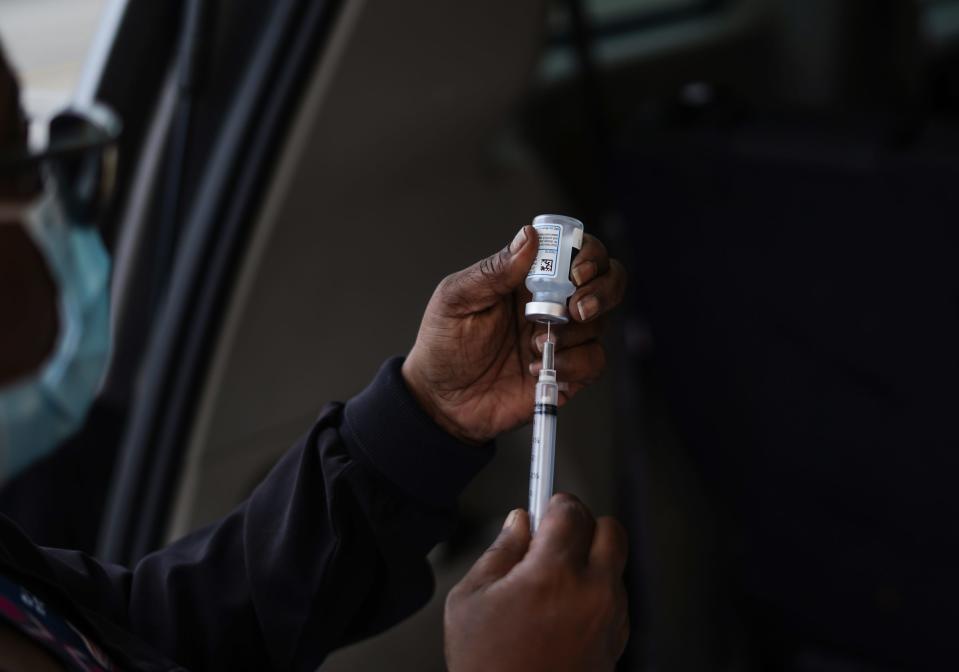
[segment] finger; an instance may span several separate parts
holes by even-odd
[[[628,553],[628,544],[626,531],[620,523],[613,518],[606,516],[597,520],[589,556],[589,564],[590,568],[607,574],[618,583],[621,579],[626,564]]]
[[[574,396],[587,387],[587,385],[579,383],[560,383],[559,399],[558,406],[561,408],[567,404]]]
[[[596,381],[605,370],[607,362],[605,349],[599,341],[591,341],[582,345],[555,353],[554,364],[557,374],[557,378],[567,383],[590,384]],[[542,361],[535,361],[529,365],[530,374],[537,377],[542,367]]]
[[[610,259],[605,245],[597,238],[588,234],[584,234],[583,245],[573,261],[570,274],[573,282],[577,287],[582,286],[597,277],[606,273],[609,269]]]
[[[531,226],[524,226],[516,235],[511,243],[498,252],[445,279],[438,290],[441,301],[456,312],[467,314],[481,311],[491,306],[503,297],[510,294],[523,284],[535,257],[538,247],[536,230]]]
[[[606,325],[603,318],[583,323],[572,322],[560,329],[550,329],[550,337],[557,351],[563,349],[574,347],[598,338],[603,332]],[[543,345],[546,339],[546,329],[538,324],[531,340],[531,347],[534,353],[542,353]]]
[[[580,322],[588,322],[611,310],[620,304],[624,296],[627,283],[626,269],[615,259],[610,262],[609,272],[603,274],[581,287],[570,299],[570,312],[574,319]]]
[[[516,509],[509,514],[498,537],[482,556],[477,561],[463,579],[463,583],[474,589],[490,584],[504,577],[526,555],[530,542],[530,533],[528,515],[521,509]]]
[[[535,536],[531,541],[527,557],[532,561],[548,562],[563,561],[571,563],[578,568],[585,568],[591,546],[595,523],[592,514],[576,497],[565,493],[561,493],[553,496]]]

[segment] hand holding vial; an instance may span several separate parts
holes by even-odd
[[[461,440],[481,445],[503,432],[529,422],[534,402],[535,378],[539,373],[546,326],[526,320],[525,310],[532,297],[524,282],[539,252],[538,236],[533,226],[524,226],[507,247],[466,269],[448,276],[438,285],[425,312],[415,344],[402,368],[405,380],[422,407],[442,428]],[[567,312],[569,321],[554,337],[556,374],[566,387],[557,394],[559,406],[598,378],[605,366],[605,351],[599,340],[605,326],[602,317],[622,301],[627,279],[622,265],[610,257],[599,239],[584,233],[581,248],[568,272],[574,287]]]

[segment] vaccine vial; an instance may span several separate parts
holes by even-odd
[[[567,301],[576,289],[570,278],[570,267],[573,259],[582,246],[584,227],[581,221],[568,216],[547,214],[534,217],[533,225],[537,232],[539,245],[537,255],[527,276],[526,287],[532,294],[532,299],[526,306],[525,313],[527,320],[552,324],[566,324],[569,320]]]

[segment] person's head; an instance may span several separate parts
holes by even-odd
[[[20,222],[21,209],[27,207],[39,192],[39,183],[34,175],[17,171],[1,171],[0,176],[0,324],[4,325],[0,331],[0,389],[36,370],[51,352],[54,346],[58,325],[55,284],[42,255]],[[19,87],[0,46],[0,156],[21,152],[26,148],[27,128],[20,104]]]
[[[52,449],[81,424],[101,379],[108,349],[108,291],[109,259],[95,228],[77,218],[78,208],[65,205],[62,170],[57,179],[41,177],[52,173],[48,165],[56,156],[51,152],[31,157],[27,144],[28,126],[20,103],[19,85],[0,44],[0,483]],[[71,156],[78,155],[76,142],[72,143]]]

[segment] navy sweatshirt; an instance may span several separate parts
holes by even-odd
[[[418,610],[432,595],[433,579],[425,555],[451,532],[457,495],[492,456],[492,448],[462,445],[440,429],[420,408],[404,384],[399,357],[386,363],[370,386],[346,404],[328,404],[311,430],[291,449],[246,501],[228,516],[143,559],[133,569],[104,563],[78,552],[37,547],[8,519],[0,517],[0,573],[30,590],[99,645],[122,670],[281,670],[314,671],[332,650],[384,630]]]

